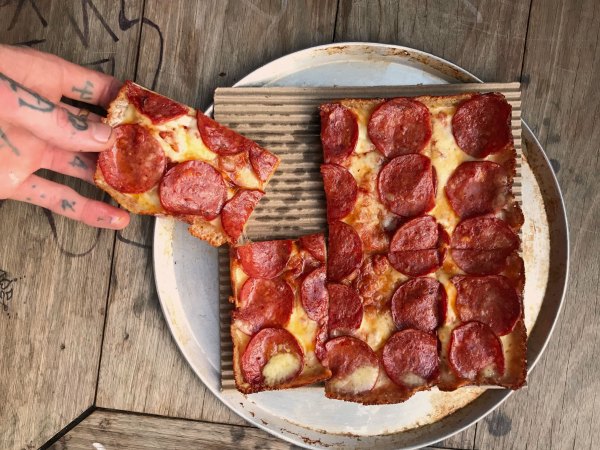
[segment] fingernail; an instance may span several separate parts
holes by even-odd
[[[107,143],[110,139],[112,132],[112,128],[108,125],[102,123],[92,122],[88,122],[92,127],[92,135],[94,139],[98,142],[103,143]]]

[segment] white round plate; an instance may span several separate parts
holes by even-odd
[[[361,449],[416,448],[436,442],[462,430],[490,412],[510,395],[510,391],[499,389],[463,388],[455,392],[443,393],[436,390],[419,393],[406,402],[398,405],[366,406],[324,398],[322,390],[309,387],[285,391],[260,393],[246,396],[236,391],[220,391],[218,267],[217,250],[188,235],[187,225],[160,217],[156,222],[154,240],[154,266],[157,289],[166,320],[176,342],[187,361],[206,386],[226,405],[247,421],[294,444],[310,448],[346,448]],[[528,128],[524,124],[524,138],[528,141],[527,156],[530,164],[524,164],[522,175],[523,208],[526,219],[523,236],[527,283],[525,294],[526,324],[530,334],[528,359],[530,368],[535,364],[546,344],[560,309],[567,276],[568,246],[566,220],[558,186],[545,155]],[[238,82],[235,86],[359,86],[436,84],[479,80],[459,67],[434,56],[408,48],[379,44],[347,43],[315,47],[285,56],[260,68]],[[560,258],[561,267],[549,267],[551,257]],[[538,325],[533,326],[540,311]],[[554,277],[548,282],[549,270]],[[548,210],[550,202],[554,209]]]

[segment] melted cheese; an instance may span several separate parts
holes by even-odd
[[[375,351],[379,350],[385,343],[390,336],[395,332],[396,328],[390,310],[386,309],[382,311],[377,311],[373,308],[370,308],[365,311],[360,327],[355,333]],[[388,290],[388,285],[381,290],[383,291]],[[389,291],[393,288],[389,287]]]
[[[304,310],[298,302],[296,302],[289,322],[286,328],[291,334],[295,336],[299,343],[305,354],[314,352],[316,333],[317,335],[317,323],[308,318]]]
[[[358,368],[352,373],[345,377],[331,379],[329,383],[329,387],[332,391],[341,393],[356,394],[366,392],[371,390],[377,381],[379,370],[378,366],[363,366]]]
[[[267,386],[275,386],[290,379],[292,377],[301,369],[301,362],[298,356],[292,353],[279,353],[272,356],[262,370],[264,381]]]

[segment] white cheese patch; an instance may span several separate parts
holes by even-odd
[[[378,312],[373,308],[368,308],[365,312],[360,327],[357,331],[356,334],[371,347],[374,351],[378,351],[385,343],[390,336],[395,332],[396,328],[392,316],[391,311],[387,309]],[[385,292],[386,288],[381,289]]]
[[[301,364],[300,358],[295,353],[279,353],[272,356],[262,370],[264,381],[267,386],[275,386],[290,379],[300,370]]]
[[[295,336],[305,354],[313,353],[314,351],[316,335],[318,330],[317,323],[308,318],[306,313],[298,301],[296,301],[288,324],[285,328],[294,336]]]
[[[370,391],[374,386],[377,380],[379,373],[379,366],[361,366],[352,373],[347,376],[340,379],[336,378],[330,380],[329,386],[332,391],[341,393],[354,394],[362,393]]]
[[[423,385],[427,384],[427,381],[418,375],[413,373],[407,373],[402,377],[402,381],[406,386],[413,387],[423,386]]]

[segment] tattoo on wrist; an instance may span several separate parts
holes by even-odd
[[[74,212],[75,212],[74,206],[76,203],[76,201],[70,201],[66,199],[62,199],[61,202],[61,208],[64,212],[65,211],[68,209],[69,209]]]
[[[92,100],[93,91],[90,89],[94,87],[94,86],[92,82],[88,80],[86,80],[85,85],[81,88],[76,87],[74,86],[71,91],[79,94],[79,99],[82,100],[87,101]]]
[[[22,85],[4,74],[0,71],[0,81],[3,81],[7,83],[13,92],[15,92],[18,96],[19,107],[26,107],[38,111],[46,113],[47,112],[52,112],[56,107],[56,105],[40,95]]]
[[[20,151],[12,144],[8,138],[8,137],[0,127],[0,149],[7,147],[17,156],[20,156]]]
[[[78,156],[75,156],[71,162],[68,164],[75,168],[86,169],[88,168],[88,166],[82,158]]]

